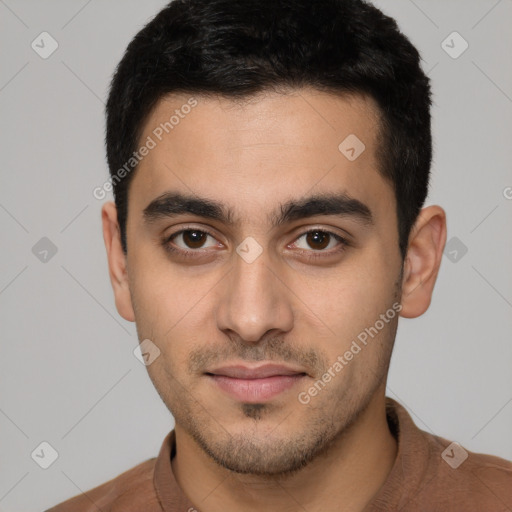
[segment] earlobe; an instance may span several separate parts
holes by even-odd
[[[120,315],[128,321],[135,321],[129,286],[126,256],[122,249],[116,206],[113,202],[108,202],[103,205],[102,210],[102,216],[103,236],[107,254],[110,278],[114,293],[115,299],[116,307]]]
[[[436,205],[422,209],[410,235],[408,249],[405,260],[402,287],[402,304],[401,317],[412,318],[420,316],[428,309],[441,262],[446,239],[446,215],[443,209]]]

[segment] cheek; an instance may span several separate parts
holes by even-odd
[[[169,264],[163,266],[160,262],[146,258],[138,258],[132,268],[130,283],[130,290],[133,297],[137,323],[147,327],[149,325],[161,335],[173,327],[192,307],[195,299],[197,302],[198,291],[194,291],[187,279],[177,271],[173,270]]]
[[[299,330],[304,329],[308,332],[307,337],[311,339],[311,344],[322,350],[331,362],[351,348],[352,342],[360,337],[364,340],[367,329],[374,327],[381,314],[385,314],[395,301],[395,283],[394,272],[387,268],[383,259],[375,252],[359,259],[360,265],[350,265],[342,266],[323,276],[317,276],[306,279],[302,278],[294,284],[293,289],[301,290],[299,295],[302,302],[301,309],[304,315],[301,324],[295,325]],[[389,337],[389,327],[387,323],[372,340],[372,345],[377,346]],[[377,356],[376,350],[362,351],[353,359],[368,361]],[[380,321],[377,327],[382,327]]]
[[[302,278],[290,287],[299,291],[298,295],[304,305],[302,309],[306,312],[309,310],[317,316],[319,321],[324,323],[326,327],[331,327],[337,333],[358,325],[381,314],[381,308],[387,309],[392,285],[389,272],[378,268],[379,261],[359,268],[349,267],[341,267],[323,275],[312,278]]]
[[[168,375],[157,368],[165,362],[165,371],[173,375],[183,375],[188,361],[188,354],[199,344],[209,343],[206,337],[210,332],[213,316],[206,292],[211,286],[199,286],[200,282],[189,278],[178,272],[171,272],[169,268],[161,272],[156,268],[148,265],[139,267],[132,280],[130,286],[133,300],[137,330],[140,341],[148,338],[159,347],[162,357],[158,359],[159,364],[155,368],[147,367],[150,374],[155,371],[155,378],[168,380]]]

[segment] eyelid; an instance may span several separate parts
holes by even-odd
[[[309,253],[312,258],[332,255],[343,251],[346,247],[351,245],[345,236],[339,234],[326,228],[317,226],[308,228],[297,235],[291,243],[286,246],[287,248],[301,238],[312,232],[321,232],[335,238],[340,243],[333,249],[327,250],[304,249],[298,248],[297,252]],[[180,255],[192,257],[208,251],[209,248],[188,249],[184,249],[180,247],[172,247],[170,243],[172,239],[186,231],[198,231],[207,235],[215,239],[219,243],[223,244],[217,240],[217,236],[207,228],[190,225],[188,226],[183,226],[178,230],[165,237],[162,242],[167,251],[174,253],[179,253]]]
[[[333,236],[338,239],[341,239],[343,242],[348,244],[349,242],[348,238],[344,235],[342,235],[325,227],[317,226],[318,227],[305,228],[304,227],[305,231],[300,231],[294,240],[295,241],[299,238],[309,233],[319,231]],[[202,227],[198,227],[193,225],[187,225],[182,227],[178,230],[170,234],[166,235],[166,240],[169,240],[174,237],[186,231],[197,231],[202,232],[212,237],[217,239],[217,235],[210,231],[209,232],[209,228]]]
[[[164,243],[168,243],[174,238],[183,233],[187,231],[197,231],[205,234],[215,239],[218,243],[223,243],[218,241],[218,236],[208,230],[208,228],[192,226],[184,226],[178,230],[168,235],[164,239]],[[201,249],[189,249],[189,252],[197,252],[201,251]],[[180,250],[185,251],[185,250],[180,248]]]
[[[192,226],[185,226],[180,229],[172,233],[167,235],[162,239],[161,244],[165,252],[166,252],[171,256],[181,259],[187,260],[191,263],[197,262],[200,263],[201,256],[207,255],[211,256],[212,254],[211,248],[201,249],[203,248],[195,249],[184,249],[173,244],[171,240],[186,231],[198,231],[207,235],[218,241],[216,236],[211,232],[203,227],[199,228]]]
[[[296,241],[310,233],[320,232],[328,235],[335,238],[339,242],[338,246],[329,250],[325,250],[305,249],[299,248],[298,251],[303,252],[313,253],[319,256],[323,254],[328,255],[335,254],[344,248],[350,246],[350,242],[346,237],[335,232],[325,228],[317,227],[315,228],[309,228],[305,231],[301,232],[294,240],[292,243],[287,245],[287,247],[296,243]]]
[[[184,231],[200,231],[215,237],[218,236],[213,233],[213,229],[208,226],[202,225],[198,225],[193,223],[185,224],[180,225],[179,229],[175,231],[170,234],[166,235],[169,238],[178,234]]]

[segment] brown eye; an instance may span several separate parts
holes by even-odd
[[[178,232],[169,237],[168,242],[171,242],[180,249],[185,251],[188,250],[203,249],[214,246],[216,245],[214,237],[205,231],[196,229],[186,229]],[[208,238],[209,238],[213,241],[207,244]]]
[[[320,231],[311,231],[306,234],[306,241],[310,247],[316,250],[321,250],[326,248],[329,244],[331,236],[328,233]]]
[[[182,233],[182,237],[183,241],[189,249],[190,248],[195,249],[199,248],[203,245],[205,240],[208,235],[203,232],[195,230],[187,230]]]
[[[327,231],[318,229],[314,229],[304,233],[292,244],[299,249],[310,252],[323,252],[328,253],[333,252],[324,249],[332,249],[341,246],[347,245],[345,239],[334,233]]]

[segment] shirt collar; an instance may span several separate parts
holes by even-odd
[[[171,465],[171,460],[175,453],[176,447],[175,431],[173,430],[165,437],[156,461],[154,473],[154,487],[162,508],[163,512],[181,512],[191,510],[195,510],[193,506],[177,483]]]
[[[393,399],[386,397],[386,416],[389,427],[397,442],[397,454],[391,470],[386,480],[364,512],[376,512],[384,510],[408,510],[404,506],[415,496],[421,487],[431,462],[430,450],[426,433],[418,428],[405,408]]]

